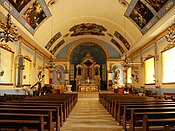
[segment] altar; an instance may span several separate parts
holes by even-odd
[[[100,65],[96,63],[89,53],[87,53],[85,57],[82,59],[81,63],[77,64],[76,67],[76,90],[79,92],[98,92],[100,87]]]
[[[78,91],[81,92],[98,92],[99,90],[97,85],[81,85],[78,87]]]

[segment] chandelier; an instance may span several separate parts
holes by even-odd
[[[51,57],[53,56],[51,56],[45,67],[51,70],[53,70],[55,67],[55,60]]]
[[[170,25],[168,30],[169,32],[165,37],[168,42],[170,42],[175,43],[175,17],[174,19],[174,23],[171,25]]]
[[[0,31],[0,42],[6,41],[5,42],[7,43],[9,41],[13,42],[14,41],[18,41],[20,37],[20,36],[17,32],[17,27],[16,26],[12,24],[11,20],[11,16],[9,12],[7,15],[6,23],[1,22],[0,25],[1,30]]]
[[[129,57],[125,56],[125,58],[121,64],[124,68],[128,68],[132,66],[133,65],[142,65],[144,63],[142,62],[133,62]]]

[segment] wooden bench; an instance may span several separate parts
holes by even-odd
[[[25,114],[21,113],[0,113],[0,131],[3,128],[11,129],[15,129],[16,130],[21,129],[25,127],[25,128],[27,127],[29,129],[37,129],[39,131],[43,131],[45,130],[44,125],[44,117],[48,117],[48,115],[46,114],[29,114],[23,113]],[[54,131],[52,130],[54,129],[50,130],[50,131]]]
[[[55,106],[52,107],[48,106],[34,106],[18,105],[0,105],[0,112],[20,112],[25,113],[25,112],[29,113],[27,112],[34,113],[45,113],[49,112],[53,113],[49,116],[52,117],[49,119],[53,119],[52,121],[56,123],[55,126],[57,131],[60,129],[61,124],[59,112],[59,107]]]
[[[120,110],[118,110],[118,115],[117,113],[118,120],[117,118],[118,123],[122,124],[121,123],[121,116],[123,119],[123,125],[127,124],[126,123],[126,120],[127,122],[129,118],[130,120],[131,110],[128,109],[137,108],[152,108],[167,107],[175,107],[175,103],[173,101],[172,105],[171,103],[167,103],[161,102],[163,103],[159,102],[147,102],[149,103],[138,104],[140,103],[136,104],[137,103],[129,104],[121,104]]]
[[[127,108],[126,111],[128,111],[132,114],[127,116],[129,118],[130,130],[133,131],[134,131],[135,127],[134,129],[134,123],[136,119],[137,121],[137,117],[139,120],[140,118],[142,119],[144,114],[149,114],[154,113],[152,114],[156,113],[155,114],[158,112],[171,112],[175,110],[175,107],[144,107],[146,108],[142,107],[144,108]],[[125,131],[127,130],[126,125],[126,120],[123,120],[123,127]],[[135,116],[139,115],[138,116],[138,117]]]
[[[47,122],[47,129],[50,131],[54,130],[53,129],[52,114],[53,109],[31,109],[25,108],[27,109],[19,108],[0,108],[0,113],[5,113],[3,114],[10,113],[16,113],[21,114],[19,113],[26,114],[44,114],[49,116],[45,118],[45,122]]]
[[[143,131],[156,130],[167,130],[165,131],[171,130],[175,130],[175,128],[173,127],[175,123],[175,112],[151,112],[153,113],[145,114],[143,117]],[[152,115],[151,118],[148,119],[148,118],[151,114]],[[167,127],[166,126],[166,125],[172,125]],[[157,115],[158,115],[160,116],[156,118]]]
[[[5,102],[1,102],[0,106],[0,110],[1,112],[5,112],[5,109],[8,109],[7,112],[10,111],[15,113],[19,111],[25,112],[26,111],[33,110],[35,113],[39,111],[50,110],[52,111],[53,121],[55,120],[56,124],[56,130],[58,131],[62,125],[63,121],[65,121],[66,117],[68,117],[69,114],[72,109],[76,103],[78,99],[77,98],[78,95],[76,94],[63,94],[61,95],[50,95],[26,98],[22,100],[17,100]],[[15,108],[19,110],[17,111],[15,111]],[[48,129],[51,130],[51,129],[52,128]]]

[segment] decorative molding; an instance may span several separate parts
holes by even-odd
[[[25,59],[31,62],[32,61],[29,56],[25,55],[27,56],[22,57]]]
[[[166,51],[175,47],[175,44],[168,44],[161,53]]]
[[[154,56],[149,54],[144,60],[145,61],[149,59],[154,57]]]
[[[12,49],[8,46],[10,45],[0,43],[0,48],[2,48],[12,53],[14,53],[14,51],[12,51]]]

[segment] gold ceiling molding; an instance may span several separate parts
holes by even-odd
[[[143,51],[144,50],[155,43],[155,41],[158,41],[164,37],[169,33],[169,29],[168,31],[169,28],[168,28],[161,33],[152,39],[148,42],[146,43],[141,47],[130,55],[130,57],[133,57],[139,53],[141,49]],[[175,27],[174,25],[173,30]]]
[[[168,44],[161,53],[166,51],[175,47],[175,44]]]
[[[2,48],[12,53],[14,53],[14,51],[12,51],[12,49],[8,46],[10,45],[0,43],[0,48]]]
[[[145,61],[149,59],[154,57],[154,56],[149,54],[144,60]]]
[[[35,47],[26,40],[23,38],[21,38],[21,42],[29,48],[34,51],[36,51],[36,53],[37,53],[43,57],[44,59],[44,57],[48,59],[49,59],[50,55],[50,54],[47,55],[45,54],[40,50]]]
[[[107,49],[102,43],[97,40],[90,38],[86,38],[84,39],[79,40],[73,44],[74,45],[70,47],[72,48],[69,48],[66,58],[66,59],[70,60],[70,55],[72,51],[73,51],[75,47],[82,43],[87,42],[91,42],[96,44],[100,46],[100,48],[101,46],[103,50],[104,50],[108,60],[110,57],[110,56]]]
[[[29,61],[32,61],[29,56],[25,55],[27,56],[24,56],[24,60],[25,59]]]

